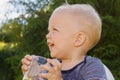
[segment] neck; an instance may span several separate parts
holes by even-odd
[[[62,62],[62,70],[67,70],[71,69],[75,66],[83,61],[84,61],[85,55],[81,55],[77,56],[72,56],[72,58],[63,59]]]

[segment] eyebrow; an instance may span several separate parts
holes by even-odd
[[[58,28],[54,26],[50,26],[52,27],[48,27],[48,31],[51,31],[49,30],[55,28],[58,29]]]

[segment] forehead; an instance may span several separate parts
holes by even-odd
[[[68,28],[78,25],[77,22],[78,21],[77,18],[79,17],[73,16],[75,15],[70,12],[69,13],[69,9],[68,11],[64,10],[60,10],[53,12],[53,13],[50,18],[49,21],[49,27],[54,26],[58,26],[59,28],[59,26]],[[76,20],[77,20],[77,21],[76,22]]]

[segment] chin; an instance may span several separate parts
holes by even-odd
[[[54,58],[58,59],[58,55],[54,53],[51,53],[51,57]]]
[[[55,58],[55,54],[53,53],[50,54],[52,58]]]

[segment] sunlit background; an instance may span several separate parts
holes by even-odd
[[[0,80],[22,80],[23,75],[21,71],[21,59],[27,54],[31,54],[38,55],[46,57],[50,57],[49,51],[46,42],[45,36],[47,33],[48,21],[50,16],[55,8],[61,5],[65,4],[66,0],[0,0]],[[101,39],[98,45],[90,51],[89,50],[88,55],[94,56],[100,58],[103,62],[112,72],[115,78],[115,80],[120,80],[120,53],[120,0],[67,0],[69,4],[73,4],[84,3],[91,4],[97,11],[99,13],[103,23],[103,29]]]
[[[15,7],[11,4],[8,2],[11,0],[0,0],[0,26],[1,24],[2,23],[6,21],[6,19],[12,19],[18,17],[20,13],[17,13],[13,11],[12,12],[10,11],[15,9]],[[8,14],[5,13],[10,13]]]

